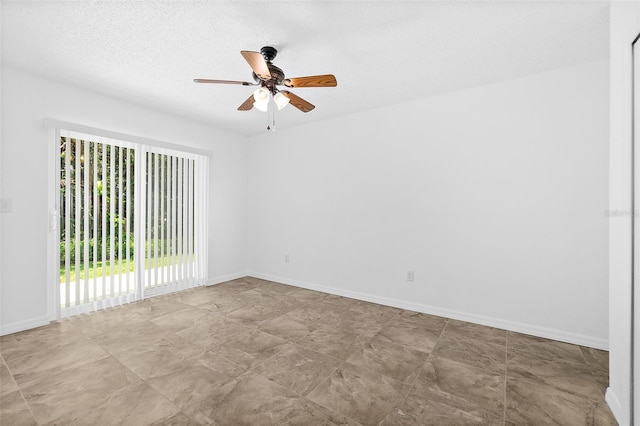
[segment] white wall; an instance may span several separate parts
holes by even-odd
[[[631,213],[631,148],[632,144],[631,127],[631,43],[640,31],[640,2],[631,2],[613,1],[610,7],[610,197],[610,209]],[[631,286],[631,217],[628,213],[625,217],[613,217],[610,222],[609,256],[610,262],[610,385],[606,395],[607,401],[621,426],[632,424],[631,417]],[[640,418],[635,419],[640,423]]]
[[[605,214],[608,204],[608,61],[600,61],[398,105],[252,137],[249,146],[249,267],[253,275],[350,296],[602,348],[608,345],[608,220]],[[405,282],[407,270],[415,271],[415,283]],[[290,263],[283,262],[286,254],[290,254]]]
[[[246,139],[211,127],[140,107],[105,96],[51,82],[5,67],[2,71],[2,129],[1,198],[11,200],[12,208],[11,212],[1,214],[1,243],[0,333],[4,334],[41,324],[49,320],[47,313],[47,197],[48,193],[47,158],[48,131],[43,126],[43,118],[48,117],[94,127],[207,150],[211,152],[210,174],[209,281],[213,282],[241,275],[245,272],[247,243],[246,228]]]

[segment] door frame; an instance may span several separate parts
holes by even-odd
[[[60,206],[59,193],[60,177],[59,150],[60,128],[50,127],[48,130],[49,134],[47,139],[48,143],[48,164],[49,180],[47,194],[48,204],[48,219],[47,227],[48,231],[47,246],[47,296],[48,300],[47,307],[49,321],[54,321],[61,318],[60,298],[59,259],[60,254],[59,247],[59,216]]]
[[[633,41],[631,45],[632,56],[631,67],[631,125],[632,147],[632,244],[632,274],[631,297],[631,360],[630,407],[632,423],[640,424],[640,387],[640,287],[636,278],[635,264],[636,246],[640,246],[640,241],[636,241],[636,225],[637,215],[635,195],[636,189],[636,184],[640,178],[636,171],[636,152],[640,153],[640,145],[636,151],[636,144],[640,144],[640,74],[640,38],[639,33]]]

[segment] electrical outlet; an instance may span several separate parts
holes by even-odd
[[[414,280],[414,271],[408,271],[406,281],[409,282],[413,282]]]
[[[288,255],[285,255],[284,260],[285,263],[290,263],[290,255],[286,254]]]

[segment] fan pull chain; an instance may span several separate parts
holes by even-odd
[[[267,128],[266,126],[267,131],[271,130],[270,127],[270,113],[271,109],[270,102],[267,107]]]
[[[277,108],[272,96],[270,96],[268,104],[267,113],[267,130],[276,131],[275,112]]]

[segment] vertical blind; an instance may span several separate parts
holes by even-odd
[[[203,285],[207,274],[207,200],[208,158],[202,155],[97,137],[68,131],[60,131],[60,304],[62,317],[120,304],[152,295]]]
[[[146,171],[145,175],[146,201],[143,207],[146,211],[145,226],[144,286],[148,294],[153,294],[160,288],[170,285],[172,291],[204,284],[206,274],[207,238],[205,231],[206,213],[206,197],[202,196],[208,177],[206,167],[202,166],[207,160],[198,156],[180,154],[157,148],[145,150]]]

